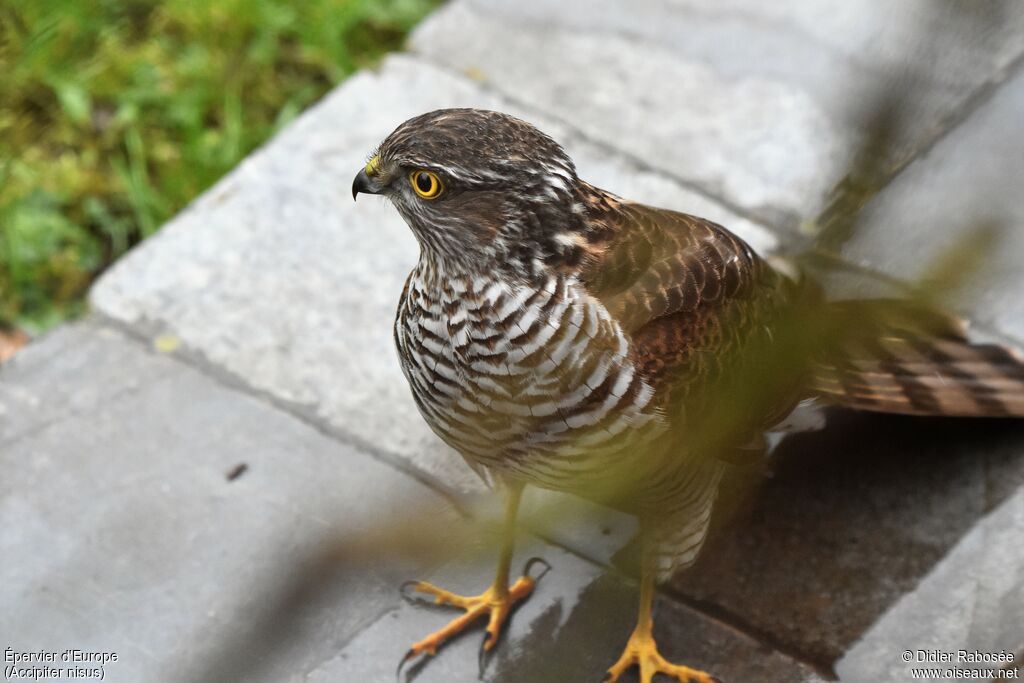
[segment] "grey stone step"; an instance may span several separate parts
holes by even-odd
[[[1021,190],[1024,173],[1024,139],[1021,134],[1024,117],[1024,69],[1020,69],[989,101],[925,155],[914,162],[864,210],[863,225],[843,251],[850,260],[898,277],[916,279],[925,273],[930,264],[977,246],[970,239],[973,230],[986,225],[1000,230],[994,243],[980,252],[981,259],[949,302],[972,320],[1001,335],[1012,337],[1024,349],[1024,270],[1020,267],[1024,254],[1024,194]]]
[[[144,349],[111,329],[87,324],[60,330],[20,353],[2,375],[4,394],[24,397],[16,403],[4,398],[7,422],[19,424],[47,413],[47,424],[3,443],[2,519],[0,582],[0,632],[15,651],[79,649],[118,652],[119,660],[108,665],[106,680],[131,681],[182,680],[192,666],[219,654],[221,643],[242,633],[265,612],[264,587],[284,582],[300,561],[335,534],[367,525],[402,496],[417,500],[434,496],[421,485],[248,396],[225,389],[193,369]],[[397,574],[388,569],[374,572],[338,572],[327,587],[323,603],[303,614],[302,647],[290,660],[295,668],[305,667],[372,622],[392,598]],[[120,377],[145,379],[129,389],[110,381],[115,364]],[[247,471],[232,481],[227,475],[243,463]]]
[[[75,416],[86,416],[101,407],[101,400],[131,395],[151,383],[162,379],[163,365],[141,364],[128,373],[116,354],[109,353],[111,331],[107,330],[97,334],[87,333],[79,327],[71,327],[58,332],[67,340],[66,344],[80,350],[77,354],[48,353],[49,349],[64,349],[61,345],[33,347],[32,352],[21,352],[16,363],[0,366],[0,380],[10,376],[16,366],[18,381],[0,381],[0,446],[8,446],[55,422]],[[55,388],[52,383],[66,377],[74,377],[88,372],[93,382],[72,384]]]
[[[900,159],[935,138],[988,86],[1003,79],[1009,66],[1024,53],[1024,9],[1015,3],[959,5],[917,0],[882,7],[871,0],[837,3],[821,0],[780,3],[710,0],[617,2],[606,0],[592,3],[497,0],[457,0],[425,20],[410,39],[412,49],[455,70],[469,73],[502,93],[563,119],[586,133],[768,221],[795,222],[795,218],[816,215],[822,197],[842,175],[866,128],[871,99],[889,87],[914,93],[901,104],[910,124],[893,153]]]
[[[46,424],[2,444],[0,552],[6,557],[0,569],[0,634],[15,651],[80,649],[118,653],[118,661],[107,665],[107,681],[183,681],[213,658],[223,658],[252,625],[268,617],[268,593],[283,583],[336,534],[355,533],[403,500],[430,501],[440,510],[450,508],[422,485],[255,399],[226,389],[194,369],[150,351],[108,328],[89,323],[61,329],[21,352],[0,377],[6,421],[17,425],[47,414]],[[303,643],[289,654],[289,667],[298,670],[312,666],[377,618],[395,599],[395,586],[402,576],[393,569],[357,572],[338,569],[324,583],[321,601],[297,616],[295,634]],[[130,390],[110,381],[115,364],[119,376],[136,378]],[[248,469],[233,481],[227,476],[243,462]]]

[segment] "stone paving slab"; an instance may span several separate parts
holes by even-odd
[[[91,411],[63,414],[35,432],[5,444],[0,463],[6,473],[0,486],[0,519],[8,520],[0,533],[0,605],[0,632],[14,652],[63,651],[68,648],[118,653],[118,660],[105,665],[105,681],[264,680],[268,681],[389,680],[406,647],[449,618],[433,610],[401,606],[396,586],[411,575],[475,593],[493,577],[492,561],[417,568],[409,561],[367,568],[326,565],[312,572],[308,564],[338,539],[364,533],[389,515],[434,509],[439,529],[460,523],[447,504],[412,479],[252,397],[227,388],[177,360],[149,351],[139,341],[92,322],[61,330],[29,348],[6,369],[0,387],[48,386],[35,405],[4,404],[15,423],[51,401],[58,405],[104,378],[106,359],[117,358],[123,376],[149,378],[128,394],[115,386],[98,388]],[[505,645],[490,666],[488,681],[550,680],[559,670],[600,674],[623,645],[635,617],[635,587],[562,550],[536,541],[518,551],[516,569],[531,555],[544,556],[552,566],[533,598],[517,612]],[[665,603],[661,623],[669,653],[725,672],[758,669],[766,682],[818,681],[810,670],[690,610]],[[416,680],[472,680],[476,677],[478,633],[445,650]],[[226,476],[242,462],[248,469],[234,480]]]
[[[92,293],[92,304],[101,313],[154,334],[164,330],[180,337],[189,348],[248,384],[335,426],[367,447],[397,454],[442,483],[464,491],[481,490],[480,482],[461,461],[430,432],[417,413],[393,349],[391,327],[402,285],[418,254],[414,237],[391,206],[370,196],[353,205],[350,192],[352,178],[378,143],[397,125],[412,115],[446,106],[480,106],[524,116],[567,145],[583,177],[620,194],[643,201],[682,208],[726,224],[764,251],[773,247],[776,240],[760,226],[740,218],[658,174],[648,172],[574,136],[568,129],[482,90],[471,81],[405,57],[391,57],[377,73],[363,72],[346,82],[114,268],[102,279]]]
[[[1019,680],[1024,652],[1024,555],[1021,549],[1021,531],[1024,527],[1024,489],[1020,489],[969,531],[950,553],[925,577],[914,591],[898,601],[844,656],[836,668],[842,681],[894,681],[911,680],[911,667],[921,667],[921,651],[950,652],[1011,653],[1015,663],[1009,667],[996,663],[995,668],[1016,668]],[[939,664],[924,664],[940,670],[935,680],[955,680],[954,670],[986,670],[993,664]],[[904,658],[906,651],[914,653],[909,664]]]
[[[33,346],[32,350],[19,353],[17,364],[0,364],[0,448],[5,448],[18,439],[24,438],[51,423],[77,415],[86,415],[101,407],[103,399],[130,395],[149,383],[161,379],[164,366],[153,364],[140,365],[135,373],[125,374],[121,359],[116,353],[110,353],[112,346],[110,340],[116,334],[109,330],[94,331],[86,327],[70,326],[57,331],[62,341],[58,344]],[[69,384],[54,392],[53,382],[86,374],[94,380],[90,383]],[[63,353],[65,346],[80,349],[76,354]],[[17,368],[16,380],[4,381],[14,372],[13,367]]]
[[[600,681],[610,664],[617,658],[635,623],[636,589],[569,554],[548,552],[544,555],[554,567],[539,583],[535,597],[542,609],[528,603],[516,612],[502,646],[495,653],[482,679],[495,683]],[[729,681],[757,681],[761,683],[796,683],[822,680],[811,669],[769,650],[762,645],[683,606],[659,599],[655,633],[666,656],[691,666],[704,668]],[[450,612],[405,605],[383,616],[307,679],[312,683],[326,683],[339,680],[384,681],[394,676],[395,642],[409,642],[446,623]],[[410,668],[411,680],[422,683],[476,680],[476,671],[470,679],[467,665],[476,666],[480,635],[474,634],[458,640],[420,668]],[[443,568],[437,580],[452,586],[451,576],[466,576],[456,568]],[[478,573],[474,580],[459,578],[455,583],[484,586],[490,575]],[[622,683],[634,683],[638,679],[632,673],[622,678]]]
[[[470,73],[508,96],[568,121],[586,133],[768,221],[794,222],[794,217],[814,215],[822,195],[843,175],[850,154],[863,134],[871,99],[885,88],[914,89],[903,107],[911,124],[895,156],[901,159],[939,134],[980,91],[1004,78],[1008,68],[1024,53],[1024,8],[1013,3],[974,5],[959,19],[952,4],[919,0],[882,6],[870,0],[836,3],[825,0],[801,0],[795,3],[757,3],[746,0],[547,2],[540,0],[457,0],[430,17],[413,34],[410,45],[417,52],[454,69]]]
[[[193,369],[150,352],[110,329],[87,324],[63,329],[24,350],[4,371],[0,384],[6,393],[31,394],[36,400],[18,405],[2,400],[14,425],[51,405],[55,408],[89,394],[94,402],[88,411],[65,412],[32,434],[4,444],[0,458],[5,476],[0,481],[0,555],[0,629],[6,647],[24,651],[80,649],[117,652],[120,659],[107,665],[107,681],[165,681],[186,679],[185,673],[220,652],[217,644],[257,620],[266,606],[260,589],[278,582],[331,534],[355,531],[410,500],[433,499],[442,511],[442,502],[421,485],[253,398],[225,389]],[[289,656],[289,665],[301,671],[326,658],[394,602],[398,574],[391,571],[339,572],[331,578],[323,602],[305,614],[296,631],[304,645]],[[130,392],[108,382],[110,360],[116,359],[121,375],[138,383]],[[249,468],[233,482],[226,475],[242,462]]]
[[[761,479],[758,472],[733,471],[724,488],[717,527],[696,565],[672,580],[673,590],[745,630],[828,671],[884,615],[927,576],[958,543],[995,508],[1024,489],[1024,422],[1011,420],[975,421],[835,414],[823,432],[793,435],[782,443],[770,462],[770,478]],[[992,615],[990,611],[971,616],[968,602],[951,611],[946,601],[920,601],[914,619],[943,630],[980,628]],[[1019,568],[1024,566],[1024,544],[988,548],[989,553],[1007,558],[1006,575],[990,586],[993,591],[1019,580]],[[995,640],[1011,640],[1022,635],[1010,628],[1010,610],[1002,617],[1004,629]],[[964,571],[959,580],[974,586],[976,575]],[[913,646],[910,636],[897,642]]]

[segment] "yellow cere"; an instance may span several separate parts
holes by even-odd
[[[367,163],[365,167],[365,172],[367,176],[374,176],[377,172],[379,164],[379,155],[374,155]]]

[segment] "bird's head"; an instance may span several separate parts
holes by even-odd
[[[471,270],[503,268],[525,277],[536,276],[539,270],[558,265],[561,258],[578,259],[576,234],[584,229],[586,206],[581,200],[586,184],[579,181],[573,162],[558,143],[528,123],[502,113],[473,109],[443,109],[420,115],[403,123],[385,139],[352,183],[353,198],[359,193],[380,194],[391,200],[416,235],[424,255],[444,266]]]

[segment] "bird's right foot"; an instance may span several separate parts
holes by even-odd
[[[537,558],[528,563],[523,575],[510,586],[497,582],[481,594],[473,596],[458,595],[425,582],[409,582],[403,585],[403,596],[411,601],[428,602],[438,605],[449,605],[464,610],[464,614],[456,618],[444,627],[413,644],[401,661],[399,669],[406,663],[422,654],[433,656],[444,642],[459,634],[484,615],[488,615],[487,634],[482,646],[483,652],[488,652],[496,645],[505,622],[514,605],[528,597],[536,585],[537,579],[529,575],[529,568],[535,562],[547,563]],[[408,594],[407,591],[430,596],[426,599]]]

